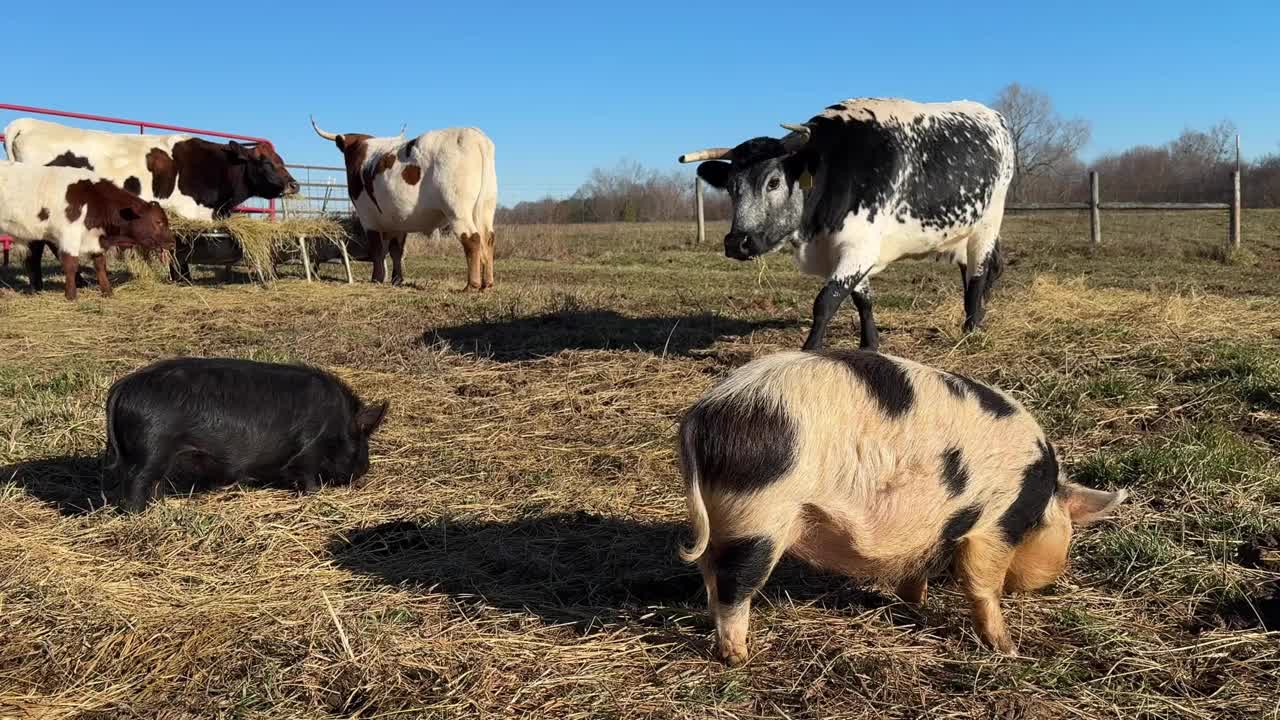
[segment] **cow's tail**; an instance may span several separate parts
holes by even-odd
[[[480,134],[480,140],[478,144],[481,157],[481,169],[480,186],[473,207],[473,221],[478,231],[484,234],[493,232],[493,212],[496,208],[496,199],[493,208],[489,208],[488,194],[493,192],[496,196],[496,187],[488,187],[490,177],[496,178],[495,165],[495,160],[489,148],[490,142],[487,136]]]
[[[997,239],[986,259],[983,276],[983,286],[982,290],[984,301],[988,299],[993,290],[997,287],[999,279],[1003,273],[1005,263],[999,237]]]
[[[10,161],[20,161],[15,152],[15,142],[21,131],[13,127],[18,123],[14,122],[4,128],[4,143],[6,158]]]
[[[679,455],[681,468],[684,476],[686,489],[686,509],[693,536],[692,545],[682,547],[678,550],[680,558],[687,562],[695,562],[706,552],[710,539],[710,522],[702,492],[693,423],[687,420],[681,424]]]

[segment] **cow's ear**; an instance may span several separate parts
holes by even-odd
[[[723,190],[727,187],[729,174],[731,167],[731,163],[720,161],[708,161],[699,164],[696,171],[698,176],[711,186],[717,189]]]
[[[366,405],[359,410],[354,419],[355,431],[363,436],[370,436],[382,423],[389,408],[389,401],[382,401],[381,403]]]
[[[784,158],[783,165],[788,182],[793,184],[798,182],[801,189],[806,190],[813,185],[813,171],[808,166],[807,159],[803,153],[795,153]]]
[[[226,146],[226,155],[233,164],[242,164],[247,162],[248,158],[244,147],[232,139]]]
[[[120,209],[119,215],[124,221],[129,222],[138,220],[142,217],[130,207],[126,206]]]

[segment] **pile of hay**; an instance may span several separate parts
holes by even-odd
[[[246,215],[237,215],[225,220],[196,220],[169,213],[170,227],[179,243],[195,244],[205,236],[227,234],[239,244],[243,252],[242,262],[264,282],[275,279],[275,263],[298,256],[298,237],[304,237],[310,242],[321,240],[345,243],[350,237],[350,228],[338,218],[327,216],[308,218],[292,218],[275,222],[269,222]]]

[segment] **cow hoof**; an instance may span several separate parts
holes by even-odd
[[[746,645],[742,644],[734,647],[721,647],[720,654],[723,662],[730,667],[739,667],[745,664],[748,659],[748,650]]]
[[[109,298],[113,297],[113,291],[109,289],[105,289],[100,292],[101,296],[105,298]]]

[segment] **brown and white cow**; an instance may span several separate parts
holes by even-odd
[[[30,118],[20,118],[10,123],[3,131],[10,160],[38,165],[74,167],[92,171],[145,200],[155,200],[180,216],[200,220],[228,217],[233,209],[252,197],[271,199],[298,192],[298,184],[269,143],[245,144],[234,141],[218,143],[185,135],[148,135],[115,133],[77,128]]]
[[[0,161],[0,233],[7,233],[29,244],[27,263],[32,290],[39,292],[43,286],[40,260],[46,242],[57,248],[65,275],[65,296],[69,301],[77,298],[76,278],[80,255],[93,256],[99,288],[105,297],[113,294],[106,272],[106,251],[111,247],[139,246],[146,249],[172,248],[174,242],[164,210],[154,201],[146,201],[88,170],[60,167],[48,167],[18,162]]]
[[[969,600],[979,636],[999,652],[1016,654],[1000,609],[1001,592],[1039,589],[1053,582],[1065,568],[1073,528],[1105,517],[1127,496],[1125,491],[1102,493],[1064,480],[1055,451],[1037,422],[1012,398],[984,384],[898,358],[867,351],[815,353],[791,351],[760,358],[738,369],[699,399],[681,422],[679,451],[694,542],[680,554],[702,570],[722,657],[734,666],[746,661],[750,601],[784,553],[836,572],[890,581],[904,601],[923,602],[930,575],[950,565]]]
[[[344,157],[350,198],[368,240],[373,267],[373,283],[385,280],[384,258],[389,250],[393,261],[392,282],[397,285],[403,281],[402,259],[407,232],[429,233],[444,228],[458,236],[466,254],[468,270],[467,289],[482,290],[493,286],[494,219],[497,205],[497,186],[494,143],[480,130],[468,127],[433,130],[409,140],[400,137],[376,137],[357,133],[335,134],[320,129],[312,118],[313,129],[320,137],[334,142]]]

